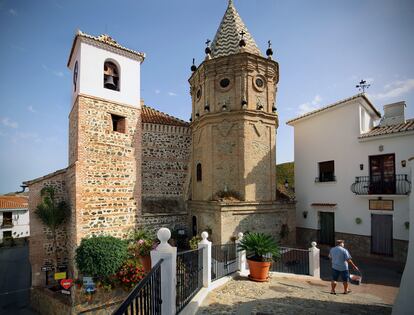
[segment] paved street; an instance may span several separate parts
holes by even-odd
[[[10,248],[0,248],[0,315],[32,315],[37,314],[29,309],[29,299],[30,277],[31,279],[30,270],[31,270],[28,257],[28,246],[18,246]]]

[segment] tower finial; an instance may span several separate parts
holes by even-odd
[[[228,6],[233,6],[234,5],[233,0],[229,0],[228,2]]]

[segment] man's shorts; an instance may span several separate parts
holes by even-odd
[[[349,278],[349,271],[347,270],[343,271],[339,271],[335,269],[332,268],[332,279],[333,281],[337,281],[339,277],[340,274],[343,282],[348,282]]]

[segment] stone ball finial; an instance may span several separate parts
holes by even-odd
[[[239,232],[238,235],[238,240],[242,240],[244,235],[242,232]]]
[[[159,239],[161,243],[160,245],[166,244],[171,237],[171,233],[169,229],[167,228],[160,228],[157,233],[157,238]]]
[[[311,241],[311,246],[314,247],[316,247],[317,244],[314,240],[312,243]]]
[[[205,231],[201,233],[202,240],[205,241],[207,240],[208,236],[208,232]]]

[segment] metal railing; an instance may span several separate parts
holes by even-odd
[[[315,178],[315,182],[336,182],[336,176],[332,175],[325,175],[323,176],[317,177]]]
[[[280,247],[281,256],[272,263],[270,271],[280,272],[285,273],[292,273],[296,274],[309,275],[309,250],[300,249],[285,247]]]
[[[236,244],[226,244],[224,245],[212,245],[212,250],[211,279],[212,281],[216,280],[233,273],[238,270],[237,259],[238,251],[237,253],[237,248]]]
[[[146,315],[161,315],[161,306],[162,302],[161,295],[161,265],[163,261],[162,258],[152,269],[145,278],[140,281],[123,302],[113,313],[113,315],[119,315],[124,314],[131,315],[135,314]]]
[[[404,174],[400,174],[396,175],[384,176],[379,175],[371,176],[362,176],[356,177],[355,182],[351,186],[351,191],[357,195],[408,195],[411,190],[411,183],[408,178],[408,175]]]
[[[176,277],[177,281],[176,288],[176,313],[178,314],[191,300],[202,287],[203,285],[203,261],[204,249],[197,249],[177,253],[176,271]]]

